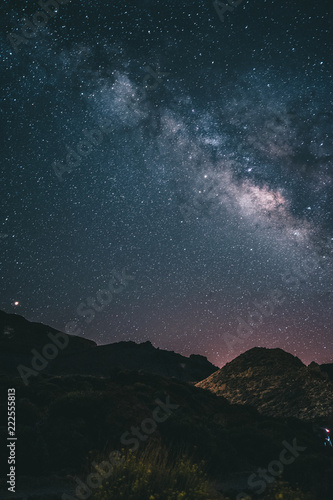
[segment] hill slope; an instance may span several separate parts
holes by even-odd
[[[280,349],[253,348],[239,356],[206,379],[198,383],[198,387],[204,388],[224,397],[231,403],[248,404],[258,409],[262,414],[281,417],[295,417],[306,420],[331,416],[333,412],[333,383],[328,379],[328,375],[320,370],[319,366],[314,363],[307,367],[296,357]]]

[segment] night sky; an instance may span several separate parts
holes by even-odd
[[[95,340],[99,344],[123,341],[152,342],[153,346],[186,354],[202,354],[219,367],[253,346],[280,347],[308,362],[333,362],[332,298],[333,202],[332,0],[295,2],[272,0],[237,1],[222,17],[222,1],[215,8],[212,0],[137,0],[133,1],[63,0],[57,12],[36,16],[42,9],[36,1],[2,1],[1,8],[1,215],[0,224],[1,286],[0,309]]]

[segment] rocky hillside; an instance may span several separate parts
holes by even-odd
[[[317,363],[312,363],[307,367],[296,357],[280,349],[253,348],[239,356],[204,380],[198,383],[198,387],[208,389],[217,395],[224,396],[230,403],[247,404],[252,406],[265,415],[280,417],[294,417],[305,420],[327,418],[333,415],[333,384],[326,373],[322,371]]]

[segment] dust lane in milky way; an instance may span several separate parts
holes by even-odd
[[[332,6],[328,0],[317,5],[307,0],[297,7],[285,1],[243,2],[223,13],[219,2],[125,1],[106,6],[102,1],[60,2],[56,13],[49,5],[19,1],[4,1],[1,10],[4,20],[1,38],[1,75],[3,94],[1,143],[3,164],[1,236],[2,309],[92,339],[101,344],[123,340],[150,341],[157,347],[175,350],[184,354],[201,353],[220,366],[252,346],[280,347],[300,357],[303,361],[332,362],[332,157]]]

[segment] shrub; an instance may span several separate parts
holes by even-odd
[[[298,487],[295,488],[291,486],[286,482],[276,482],[269,486],[266,491],[264,495],[262,496],[262,500],[315,500],[313,496],[309,493],[305,493],[301,491]]]
[[[214,493],[205,473],[203,463],[197,464],[186,456],[173,457],[173,463],[165,448],[158,447],[154,449],[149,448],[140,454],[135,454],[129,451],[124,456],[124,462],[113,470],[111,476],[106,479],[93,496],[93,500],[212,500],[216,499],[227,500],[222,496]]]

